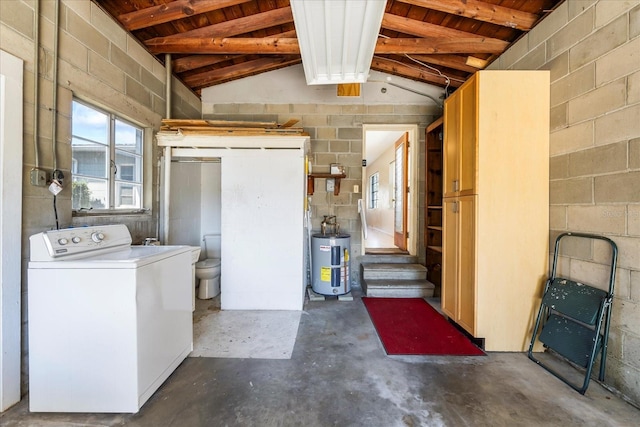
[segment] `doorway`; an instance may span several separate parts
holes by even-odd
[[[411,191],[411,188],[418,188],[417,176],[418,140],[417,125],[405,124],[388,124],[386,125],[363,125],[363,155],[362,192],[361,212],[362,218],[362,237],[364,252],[369,253],[383,251],[417,253],[417,215],[416,211],[418,191]]]

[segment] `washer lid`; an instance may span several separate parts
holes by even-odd
[[[156,262],[182,254],[187,254],[191,257],[191,246],[130,246],[123,249],[106,253],[97,253],[83,258],[71,259],[63,259],[51,261],[35,262],[33,261],[29,262],[29,268],[68,269],[132,269]]]
[[[196,264],[196,268],[202,268],[200,269],[207,268],[212,268],[219,267],[222,261],[218,258],[212,258],[210,259],[206,259],[202,261],[197,262]]]

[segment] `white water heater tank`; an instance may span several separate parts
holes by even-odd
[[[346,234],[338,234],[324,235],[320,233],[312,235],[312,290],[316,293],[324,295],[342,295],[350,292],[351,288],[350,283],[350,235]]]

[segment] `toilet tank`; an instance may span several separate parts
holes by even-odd
[[[215,258],[221,258],[221,234],[204,234],[203,239],[205,244],[206,258],[210,259]]]

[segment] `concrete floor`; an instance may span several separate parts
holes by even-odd
[[[354,289],[354,302],[332,300],[306,303],[291,360],[187,358],[167,381],[136,414],[30,414],[26,399],[0,417],[1,427],[26,426],[258,426],[500,426],[638,426],[640,411],[611,394],[593,380],[585,396],[579,394],[519,353],[490,353],[485,357],[390,357],[386,355],[360,298],[359,290]]]

